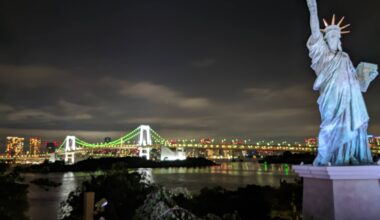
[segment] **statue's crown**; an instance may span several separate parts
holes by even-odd
[[[340,33],[341,34],[347,34],[351,32],[349,31],[342,31],[346,28],[350,26],[350,24],[349,24],[342,26],[341,26],[345,17],[343,16],[336,25],[335,22],[336,18],[335,13],[332,18],[331,24],[329,24],[324,18],[323,20],[325,27],[325,29],[322,29],[320,30],[326,34],[332,31],[336,31]]]

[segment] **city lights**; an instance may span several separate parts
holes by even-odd
[[[6,150],[7,155],[12,156],[17,156],[22,154],[23,153],[24,143],[24,138],[20,137],[7,137],[6,140],[7,143]]]
[[[172,150],[171,154],[168,149],[161,159],[165,158],[169,159],[183,159],[187,157],[193,157],[204,156],[211,159],[229,159],[249,155],[254,158],[258,155],[267,155],[280,154],[286,151],[297,153],[316,153],[318,145],[317,138],[308,138],[304,140],[304,143],[296,142],[281,141],[277,142],[273,140],[264,141],[264,140],[257,141],[253,139],[245,139],[233,138],[229,143],[226,138],[216,139],[211,137],[196,139],[166,139],[162,137],[155,131],[146,125],[137,128],[118,139],[112,141],[109,137],[104,143],[89,143],[75,136],[67,136],[61,143],[59,140],[60,145],[56,145],[56,141],[52,142],[54,145],[53,149],[48,148],[46,154],[42,154],[41,143],[41,138],[37,137],[33,137],[29,139],[29,151],[24,152],[24,138],[20,137],[7,137],[6,155],[0,155],[0,159],[18,158],[27,161],[35,163],[38,158],[40,162],[46,159],[53,161],[57,158],[61,158],[70,163],[76,161],[76,154],[83,158],[90,157],[109,157],[138,156],[150,159],[152,150],[160,155],[163,146]],[[380,153],[380,137],[369,136],[369,142],[373,153],[376,154]]]
[[[37,156],[41,151],[41,138],[37,137],[32,137],[34,138],[30,138],[29,141],[30,154],[34,156]]]

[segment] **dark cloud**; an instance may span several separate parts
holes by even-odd
[[[192,65],[195,67],[200,68],[204,68],[212,66],[216,64],[216,60],[211,58],[206,58],[208,59],[203,59],[191,62],[191,66]]]
[[[7,135],[38,135],[48,138],[62,138],[67,134],[76,134],[92,140],[98,140],[105,136],[117,137],[133,129],[141,123],[149,124],[164,137],[198,137],[202,136],[299,139],[317,135],[319,124],[319,114],[316,102],[319,93],[311,90],[315,76],[309,66],[310,62],[305,44],[310,32],[308,12],[304,0],[281,1],[246,1],[200,0],[176,2],[170,1],[45,1],[33,2],[20,0],[2,2],[0,9],[0,140]],[[377,39],[380,33],[380,16],[375,10],[380,6],[377,0],[365,0],[360,2],[320,0],[319,7],[320,17],[330,17],[332,13],[345,16],[353,34],[344,37],[343,46],[357,65],[361,60],[380,64],[380,46]],[[371,119],[369,132],[380,135],[380,105],[377,100],[377,95],[380,91],[380,82],[377,78],[371,85],[365,96]]]

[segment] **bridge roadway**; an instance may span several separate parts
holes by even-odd
[[[172,144],[171,143],[163,145],[170,148],[198,149],[211,149],[234,150],[249,150],[264,151],[271,152],[269,151],[278,152],[283,152],[288,151],[296,153],[317,153],[317,146],[297,145],[270,145],[266,144],[262,145],[242,144],[243,145],[219,144],[212,144],[190,143],[180,143]],[[116,149],[123,150],[127,150],[136,149],[140,147],[136,144],[125,144],[121,145],[117,145],[108,147],[97,147],[85,148],[79,145],[77,151],[94,151]],[[371,148],[372,153],[376,154],[380,154],[380,146],[373,145]],[[154,144],[147,147],[149,147],[158,149],[162,144]]]
[[[293,145],[248,145],[250,144],[244,145],[238,145],[216,144],[202,144],[184,143],[182,144],[165,144],[166,147],[173,148],[196,149],[209,149],[232,150],[245,150],[268,151],[281,152],[288,151],[298,153],[303,153],[309,152],[313,153],[317,151],[317,146]],[[78,144],[76,152],[96,151],[116,149],[123,150],[127,150],[136,149],[140,147],[135,144],[124,144],[122,145],[118,145],[107,147],[97,147],[85,148],[79,145]],[[162,144],[154,144],[147,147],[155,148],[159,148]]]
[[[249,144],[243,145],[214,144],[187,143],[182,143],[170,144],[171,143],[163,145],[170,148],[182,148],[192,150],[198,149],[199,150],[232,150],[232,151],[236,150],[240,150],[247,151],[254,150],[260,152],[282,152],[289,151],[293,153],[310,153],[317,154],[317,146],[297,145],[267,145],[269,144],[263,145],[253,145]],[[135,150],[140,147],[135,144],[122,144],[124,145],[119,145],[108,147],[103,147],[85,148],[78,146],[77,152],[81,152],[84,153],[90,151],[115,150]],[[374,156],[380,154],[380,146],[374,145],[370,148]],[[149,147],[157,149],[161,147],[161,144],[154,144],[147,147]]]
[[[317,148],[312,146],[292,145],[238,145],[216,144],[170,144],[169,147],[171,147],[178,148],[178,147],[187,149],[191,148],[200,149],[211,149],[232,150],[246,150],[267,151],[271,151],[280,152],[289,151],[297,153],[305,152],[316,152]]]
[[[168,144],[165,146],[172,148],[183,148],[191,150],[213,150],[242,151],[246,151],[255,150],[259,152],[283,152],[288,151],[296,153],[311,153],[316,154],[317,150],[317,146],[293,145],[285,145],[281,146],[277,145],[234,145],[214,144],[183,143],[179,144]],[[107,151],[108,153],[103,154],[103,156],[113,156],[112,153],[118,156],[129,156],[134,155],[137,151],[139,147],[135,144],[125,144],[121,146],[117,145],[109,147],[100,147],[84,148],[79,145],[75,153],[83,154],[91,154],[102,156],[102,151]],[[6,161],[10,163],[40,163],[49,158],[49,154],[41,154],[33,156],[29,155],[19,155],[15,158],[8,155],[0,155],[0,161]],[[380,146],[374,145],[370,147],[373,155],[380,155]],[[161,145],[159,144],[155,144],[148,147],[158,149]],[[65,153],[63,152],[57,152],[58,155]]]

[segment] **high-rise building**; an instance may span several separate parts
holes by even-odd
[[[33,155],[38,155],[41,151],[41,139],[37,137],[32,137],[34,138],[30,138],[29,140],[30,154]]]
[[[20,137],[7,137],[6,140],[7,144],[6,149],[6,153],[11,156],[16,156],[23,153],[24,142],[24,138]]]
[[[369,143],[372,148],[372,146],[376,146],[380,147],[380,136],[376,136],[370,135],[368,137]]]

